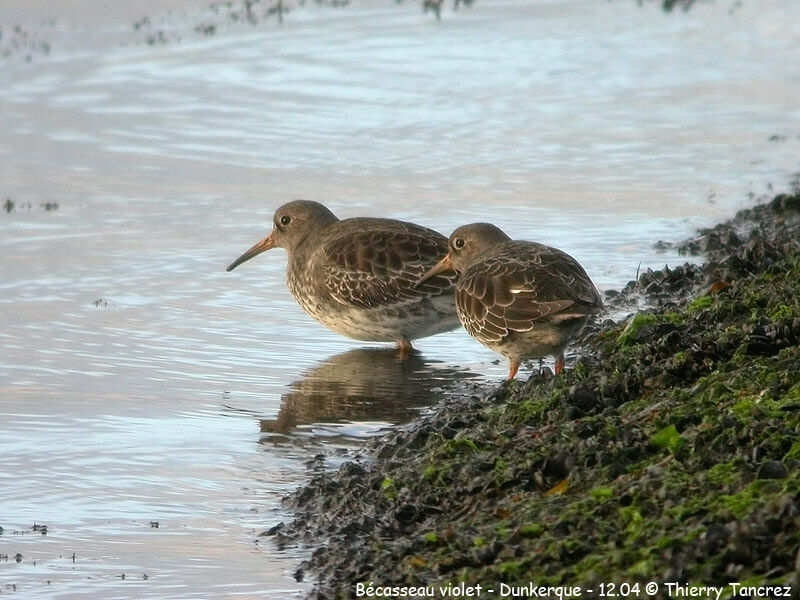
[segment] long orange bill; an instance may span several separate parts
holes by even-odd
[[[448,253],[446,254],[439,262],[430,269],[415,283],[415,287],[419,286],[427,280],[440,273],[454,270]]]
[[[229,272],[236,268],[239,265],[247,261],[261,253],[275,247],[274,239],[271,232],[270,234],[250,248],[225,269]]]

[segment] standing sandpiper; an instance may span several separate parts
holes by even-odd
[[[321,203],[297,199],[284,205],[274,213],[272,232],[240,256],[226,270],[231,271],[242,263],[273,247],[283,247],[288,253],[286,280],[292,296],[310,316],[333,331],[351,338],[367,341],[395,342],[402,353],[410,352],[412,340],[452,330],[459,325],[453,297],[455,274],[432,275],[421,285],[416,285],[421,276],[432,268],[447,253],[447,239],[437,232],[414,224],[391,219],[365,218],[339,219]]]
[[[508,381],[515,377],[522,359],[555,356],[555,374],[560,375],[564,367],[564,352],[570,340],[581,331],[591,316],[602,309],[602,301],[599,293],[582,266],[572,257],[560,250],[534,242],[512,240],[496,226],[484,222],[459,227],[450,235],[448,254],[419,280],[422,287],[432,278],[453,270],[460,274],[456,284],[455,297],[458,316],[468,333],[490,349],[505,356],[509,362]]]

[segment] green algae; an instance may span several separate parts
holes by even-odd
[[[619,335],[616,340],[617,345],[621,346],[625,346],[633,342],[641,329],[659,322],[659,318],[657,315],[645,313],[639,313],[631,319]]]
[[[686,308],[686,312],[690,315],[699,311],[703,309],[711,307],[714,303],[713,297],[707,295],[705,296],[701,296],[690,302]]]
[[[394,481],[389,477],[385,477],[381,482],[380,487],[386,499],[391,500],[395,498],[397,494],[397,492],[394,485]]]
[[[685,443],[685,439],[681,437],[676,428],[675,425],[669,425],[651,436],[650,439],[651,444],[660,449],[667,449],[671,451],[675,450]]]
[[[531,538],[535,538],[541,536],[544,530],[541,524],[537,523],[530,523],[522,526],[519,533],[522,537]]]

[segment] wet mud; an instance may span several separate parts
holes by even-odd
[[[800,212],[800,194],[778,196],[678,245],[684,254],[702,256],[705,262],[645,273],[605,299],[611,309],[631,309],[627,319],[598,323],[582,337],[580,355],[559,378],[545,369],[524,380],[500,385],[490,393],[446,401],[437,411],[375,442],[362,460],[345,463],[338,471],[320,474],[286,500],[297,519],[264,532],[280,546],[304,544],[314,548],[312,558],[300,567],[295,576],[317,578],[310,598],[352,598],[358,582],[386,585],[525,584],[596,586],[600,583],[695,582],[716,586],[737,582],[792,585],[797,598],[800,536]],[[668,597],[664,586],[653,597]]]

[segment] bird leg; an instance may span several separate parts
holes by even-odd
[[[564,354],[562,351],[556,358],[554,368],[556,376],[560,375],[564,370],[565,360]]]
[[[414,349],[410,341],[406,339],[402,339],[395,341],[402,361],[410,356]]]
[[[510,359],[509,362],[509,370],[508,375],[506,379],[508,381],[513,380],[518,371],[520,364],[520,360],[516,360]]]

